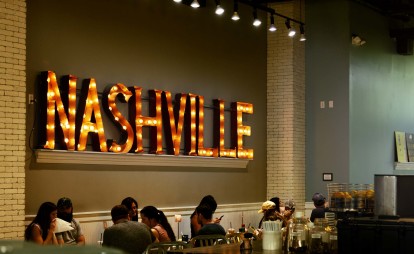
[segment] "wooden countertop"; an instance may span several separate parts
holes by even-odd
[[[240,243],[234,243],[232,244],[222,244],[213,246],[201,247],[190,248],[178,250],[168,251],[168,253],[186,253],[207,254],[238,254],[236,253],[245,254],[280,254],[284,253],[281,250],[277,251],[273,251],[257,249],[240,251]]]

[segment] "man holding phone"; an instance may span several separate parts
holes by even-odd
[[[190,221],[191,221],[190,225],[191,229],[191,238],[197,235],[198,235],[198,231],[201,229],[202,225],[198,222],[198,218],[196,209],[190,217]],[[209,195],[203,197],[198,206],[205,205],[209,207],[212,213],[213,215],[217,207],[217,203],[215,200],[213,196]],[[211,220],[215,223],[220,223],[221,219],[223,216]]]
[[[207,205],[202,205],[204,204],[197,206],[196,210],[198,223],[202,225],[202,228],[198,231],[197,235],[211,235],[215,234],[222,235],[226,235],[226,232],[223,227],[219,224],[214,222],[212,218],[213,212],[209,206]]]

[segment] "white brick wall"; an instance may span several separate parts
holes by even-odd
[[[285,24],[285,20],[279,17],[275,17],[275,25],[279,29],[275,32],[268,32],[268,51],[267,60],[268,64],[267,75],[267,189],[268,198],[277,196],[283,200],[291,198],[295,201],[298,210],[304,210],[305,206],[305,67],[304,42],[299,42],[299,26],[291,21],[291,25],[295,27],[297,34],[293,39],[287,36],[287,30]],[[300,0],[270,5],[280,14],[300,20],[300,11],[302,11],[302,21],[304,17],[304,3],[300,7]]]
[[[0,239],[22,239],[24,234],[25,206],[25,160],[26,122],[26,12],[26,2],[23,0],[0,0]]]

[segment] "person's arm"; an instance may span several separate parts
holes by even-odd
[[[212,220],[212,222],[216,224],[220,224],[221,220],[224,215],[223,215],[219,218],[217,218],[217,217]]]
[[[48,231],[48,235],[45,240],[46,244],[50,244],[50,243],[54,245],[59,245],[59,242],[57,240],[55,233],[54,234],[56,227],[56,219],[54,219],[51,223]],[[51,237],[51,241],[48,240],[49,236]]]
[[[154,243],[158,243],[159,241],[159,234],[157,230],[153,228],[151,228],[151,233],[154,238],[153,241]]]
[[[193,228],[195,234],[196,236],[199,230],[200,230],[202,226],[198,223],[198,216],[196,213],[191,219],[191,224]]]
[[[57,239],[57,241],[58,245],[63,246],[64,244],[64,240],[62,239]]]
[[[40,229],[37,225],[33,225],[32,227],[31,234],[31,239],[29,239],[36,243],[42,245],[44,241],[43,240]]]
[[[316,217],[316,211],[314,208],[311,213],[310,220],[311,222],[315,222],[314,221]]]
[[[52,244],[57,245],[59,244],[56,237],[54,233],[55,227],[55,221],[53,221],[50,226],[47,236],[45,240],[43,240],[40,228],[37,226],[33,226],[31,234],[31,240],[36,243],[41,245],[45,245]]]
[[[78,236],[76,240],[76,244],[79,245],[84,246],[86,241],[85,238],[85,237],[81,228],[80,223],[76,220],[74,219],[73,221],[75,225],[75,228],[77,232],[77,236]]]
[[[55,245],[59,245],[59,243],[54,233],[55,232],[51,232],[50,234],[50,230],[46,239],[43,244],[45,245],[50,244]],[[51,235],[51,239],[49,242],[49,235]]]
[[[56,238],[59,245],[63,246],[64,244],[63,236],[62,233],[55,233]]]
[[[288,220],[289,220],[294,212],[293,208],[292,210],[285,210],[285,213],[284,211],[283,215],[287,221]]]
[[[76,240],[77,244],[77,245],[81,245],[84,246],[85,244],[85,239],[84,235],[79,236]]]

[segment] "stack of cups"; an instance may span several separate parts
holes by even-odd
[[[263,222],[262,243],[262,249],[265,250],[281,250],[282,248],[282,244],[281,225],[281,221],[267,221]]]
[[[328,224],[330,227],[334,227],[336,225],[335,220],[335,213],[331,212],[325,212],[325,217],[327,220]]]

